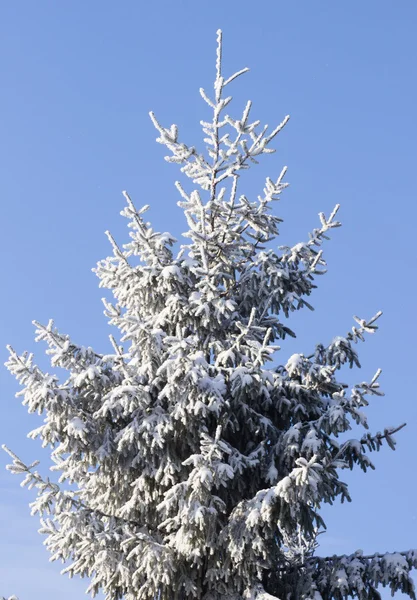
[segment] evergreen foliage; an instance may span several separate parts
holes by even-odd
[[[417,552],[323,557],[317,556],[317,535],[326,526],[319,511],[323,503],[350,500],[348,486],[340,479],[343,469],[373,469],[369,454],[385,444],[394,447],[393,433],[400,428],[370,434],[364,409],[372,396],[381,395],[378,370],[369,383],[359,383],[349,390],[339,377],[340,368],[360,366],[354,344],[376,330],[379,313],[369,320],[358,319],[350,334],[336,338],[327,346],[317,345],[312,355],[294,354],[278,368],[271,363],[279,344],[293,334],[284,317],[304,306],[325,266],[321,247],[330,229],[338,228],[337,206],[328,217],[320,213],[320,223],[305,242],[273,251],[269,243],[277,237],[281,220],[270,210],[285,188],[285,167],[275,181],[267,177],[263,194],[253,201],[238,190],[241,172],[272,150],[271,144],[288,121],[288,116],[272,131],[250,118],[251,102],[238,120],[226,113],[232,98],[225,92],[244,69],[227,78],[221,71],[222,38],[219,30],[214,94],[199,90],[212,112],[212,121],[202,123],[207,151],[202,153],[180,140],[177,127],[164,128],[151,112],[159,142],[169,151],[166,161],[176,163],[197,188],[176,183],[189,228],[179,249],[171,234],[155,232],[143,216],[148,207],[137,210],[127,193],[123,215],[128,220],[131,241],[120,248],[108,232],[114,254],[96,265],[100,286],[113,292],[114,301],[103,300],[109,323],[120,331],[119,342],[112,337],[113,353],[104,355],[78,345],[55,328],[52,320],[45,326],[35,322],[37,339],[47,344],[52,366],[67,369],[68,377],[64,382],[38,368],[29,353],[18,354],[11,348],[7,366],[23,387],[19,394],[30,411],[45,415],[44,424],[29,434],[50,448],[58,483],[38,474],[37,462],[27,466],[12,452],[11,472],[24,475],[24,485],[38,490],[31,514],[39,514],[51,558],[67,563],[64,573],[90,578],[89,593],[103,590],[108,600],[183,600],[188,599],[339,600],[350,596],[365,600],[376,600],[378,584],[415,596],[410,571],[417,563]],[[339,440],[355,423],[366,430],[360,439]]]

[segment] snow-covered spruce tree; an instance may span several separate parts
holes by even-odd
[[[384,442],[393,447],[392,430],[342,442],[337,439],[355,423],[369,429],[363,410],[371,395],[380,395],[377,372],[370,382],[357,384],[349,391],[337,376],[342,365],[360,366],[353,344],[375,330],[378,314],[369,321],[360,320],[345,337],[337,337],[327,346],[318,344],[310,356],[297,353],[276,368],[270,362],[279,342],[292,333],[284,318],[304,306],[325,263],[319,249],[330,228],[338,227],[336,208],[328,218],[320,213],[320,225],[305,242],[276,251],[265,245],[276,238],[280,221],[270,210],[287,184],[283,182],[285,167],[276,181],[267,178],[264,191],[255,202],[238,191],[239,175],[262,154],[274,152],[270,145],[288,121],[288,116],[271,132],[249,117],[252,103],[248,102],[240,120],[226,114],[232,97],[224,95],[230,83],[248,69],[225,78],[221,70],[221,35],[219,31],[214,95],[199,90],[212,111],[212,121],[202,123],[208,153],[202,153],[179,141],[177,127],[164,128],[151,113],[160,141],[170,152],[167,161],[177,163],[198,189],[189,189],[176,182],[189,229],[184,235],[189,241],[174,254],[175,240],[170,234],[155,232],[127,194],[123,215],[128,219],[132,240],[121,249],[108,232],[114,255],[99,263],[95,271],[102,287],[113,290],[115,303],[104,300],[105,313],[120,333],[120,341],[111,337],[114,352],[103,355],[79,346],[52,326],[36,324],[37,339],[47,343],[52,365],[69,371],[65,383],[35,366],[32,355],[19,355],[11,348],[7,366],[23,386],[21,394],[30,412],[45,414],[45,424],[30,434],[51,448],[59,483],[53,483],[14,455],[10,471],[25,474],[24,483],[39,490],[31,512],[39,513],[51,558],[70,563],[63,571],[91,578],[90,593],[102,589],[108,599],[206,600],[271,598],[328,600],[356,596],[363,600],[375,600],[379,583],[415,597],[409,571],[417,565],[417,552],[317,557],[317,535],[325,526],[319,511],[322,504],[349,498],[348,486],[339,478],[343,468],[372,468],[367,452],[378,450]]]

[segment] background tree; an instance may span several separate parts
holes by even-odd
[[[39,491],[31,512],[39,514],[51,558],[69,563],[63,572],[92,578],[88,589],[94,596],[101,588],[108,599],[167,598],[312,598],[316,600],[357,596],[363,600],[376,598],[379,583],[415,596],[409,572],[417,563],[415,551],[387,554],[317,557],[317,537],[325,525],[320,513],[321,504],[350,500],[348,486],[339,478],[343,468],[373,468],[367,452],[379,450],[384,441],[393,448],[396,428],[354,439],[338,439],[354,425],[369,429],[364,411],[370,396],[381,395],[378,370],[369,383],[359,383],[351,389],[337,377],[343,365],[360,366],[353,344],[375,330],[379,313],[369,320],[357,319],[352,331],[325,346],[320,343],[310,355],[294,354],[280,367],[269,366],[278,341],[294,335],[283,318],[304,306],[325,266],[321,248],[329,230],[338,226],[337,205],[328,218],[320,212],[320,224],[305,242],[274,251],[269,243],[277,237],[280,220],[270,209],[285,187],[285,167],[275,181],[267,177],[263,193],[254,202],[238,191],[240,175],[261,155],[275,151],[269,146],[288,121],[288,116],[272,131],[249,118],[252,104],[248,102],[240,119],[232,119],[225,110],[232,98],[224,91],[246,68],[227,78],[221,73],[221,34],[219,30],[214,95],[199,90],[212,111],[212,121],[201,121],[208,150],[204,154],[178,140],[178,127],[164,128],[151,113],[161,143],[170,151],[167,161],[177,163],[198,188],[189,192],[176,182],[189,229],[184,235],[190,241],[174,253],[175,239],[168,233],[156,233],[143,216],[148,207],[137,210],[127,193],[123,214],[129,221],[131,241],[121,248],[107,231],[114,253],[95,268],[102,287],[112,290],[115,302],[104,301],[106,315],[120,333],[120,341],[110,336],[114,352],[104,355],[78,345],[55,329],[52,320],[45,326],[35,322],[38,340],[46,341],[52,366],[68,370],[68,378],[61,384],[57,376],[40,371],[29,354],[18,355],[11,347],[8,367],[22,385],[23,402],[30,411],[46,415],[44,425],[29,434],[51,448],[58,484],[38,474],[36,462],[28,466],[6,448],[13,459],[10,471],[25,474],[24,484]]]

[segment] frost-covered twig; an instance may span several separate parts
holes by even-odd
[[[75,497],[78,492],[68,491],[62,491],[59,485],[49,480],[49,478],[45,479],[36,471],[32,471],[40,462],[37,460],[28,466],[11,450],[4,444],[0,447],[14,460],[12,464],[6,466],[7,470],[14,474],[26,474],[25,478],[22,482],[22,487],[27,486],[29,490],[36,486],[42,493],[49,489],[54,496],[59,494],[64,496],[76,510],[82,509],[95,514],[101,517],[118,520],[125,523],[133,525],[137,527],[142,527],[142,524],[116,515],[109,514],[99,509],[90,507],[80,500]],[[37,508],[35,512],[40,512]]]

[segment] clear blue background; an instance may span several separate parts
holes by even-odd
[[[408,427],[398,435],[398,451],[386,449],[373,457],[378,469],[366,476],[360,471],[344,475],[351,485],[353,504],[325,508],[329,532],[322,536],[322,554],[399,550],[417,547],[416,471],[415,315],[416,141],[416,45],[417,5],[414,0],[294,1],[119,1],[96,0],[64,2],[23,0],[19,2],[0,2],[0,187],[2,246],[1,346],[10,343],[19,351],[35,349],[41,366],[46,365],[42,347],[33,343],[32,318],[46,323],[51,316],[62,331],[100,352],[110,349],[98,282],[90,269],[110,252],[104,232],[108,227],[120,243],[127,240],[121,191],[127,188],[137,205],[151,204],[150,218],[157,229],[179,234],[186,229],[173,183],[178,177],[177,167],[166,163],[147,112],[152,109],[163,124],[178,123],[182,140],[199,144],[199,121],[209,116],[197,90],[202,86],[209,90],[214,77],[215,33],[220,26],[224,32],[224,67],[227,74],[248,65],[252,70],[234,85],[235,104],[230,114],[239,116],[247,98],[254,101],[253,115],[274,126],[288,112],[292,119],[275,144],[278,150],[241,179],[248,196],[260,192],[266,174],[275,179],[285,163],[289,166],[287,179],[291,184],[276,212],[285,219],[280,243],[298,243],[318,224],[318,211],[329,212],[338,201],[343,228],[335,231],[325,249],[330,269],[312,298],[317,311],[298,313],[291,321],[299,340],[284,345],[279,358],[283,363],[292,351],[309,352],[316,342],[327,342],[351,328],[353,313],[367,318],[383,308],[380,331],[359,348],[363,371],[345,374],[348,382],[368,381],[379,366],[384,370],[382,381],[387,397],[374,399],[368,411],[372,432],[407,420]],[[74,600],[82,595],[87,582],[60,577],[58,565],[50,564],[37,531],[38,519],[29,517],[27,504],[32,494],[19,488],[19,480],[3,470],[8,457],[0,456],[0,594],[18,594],[21,600]],[[40,422],[12,397],[19,387],[5,369],[0,369],[2,412],[0,438],[28,461],[41,457],[46,472],[48,454],[24,436]],[[8,356],[3,348],[1,362]]]

